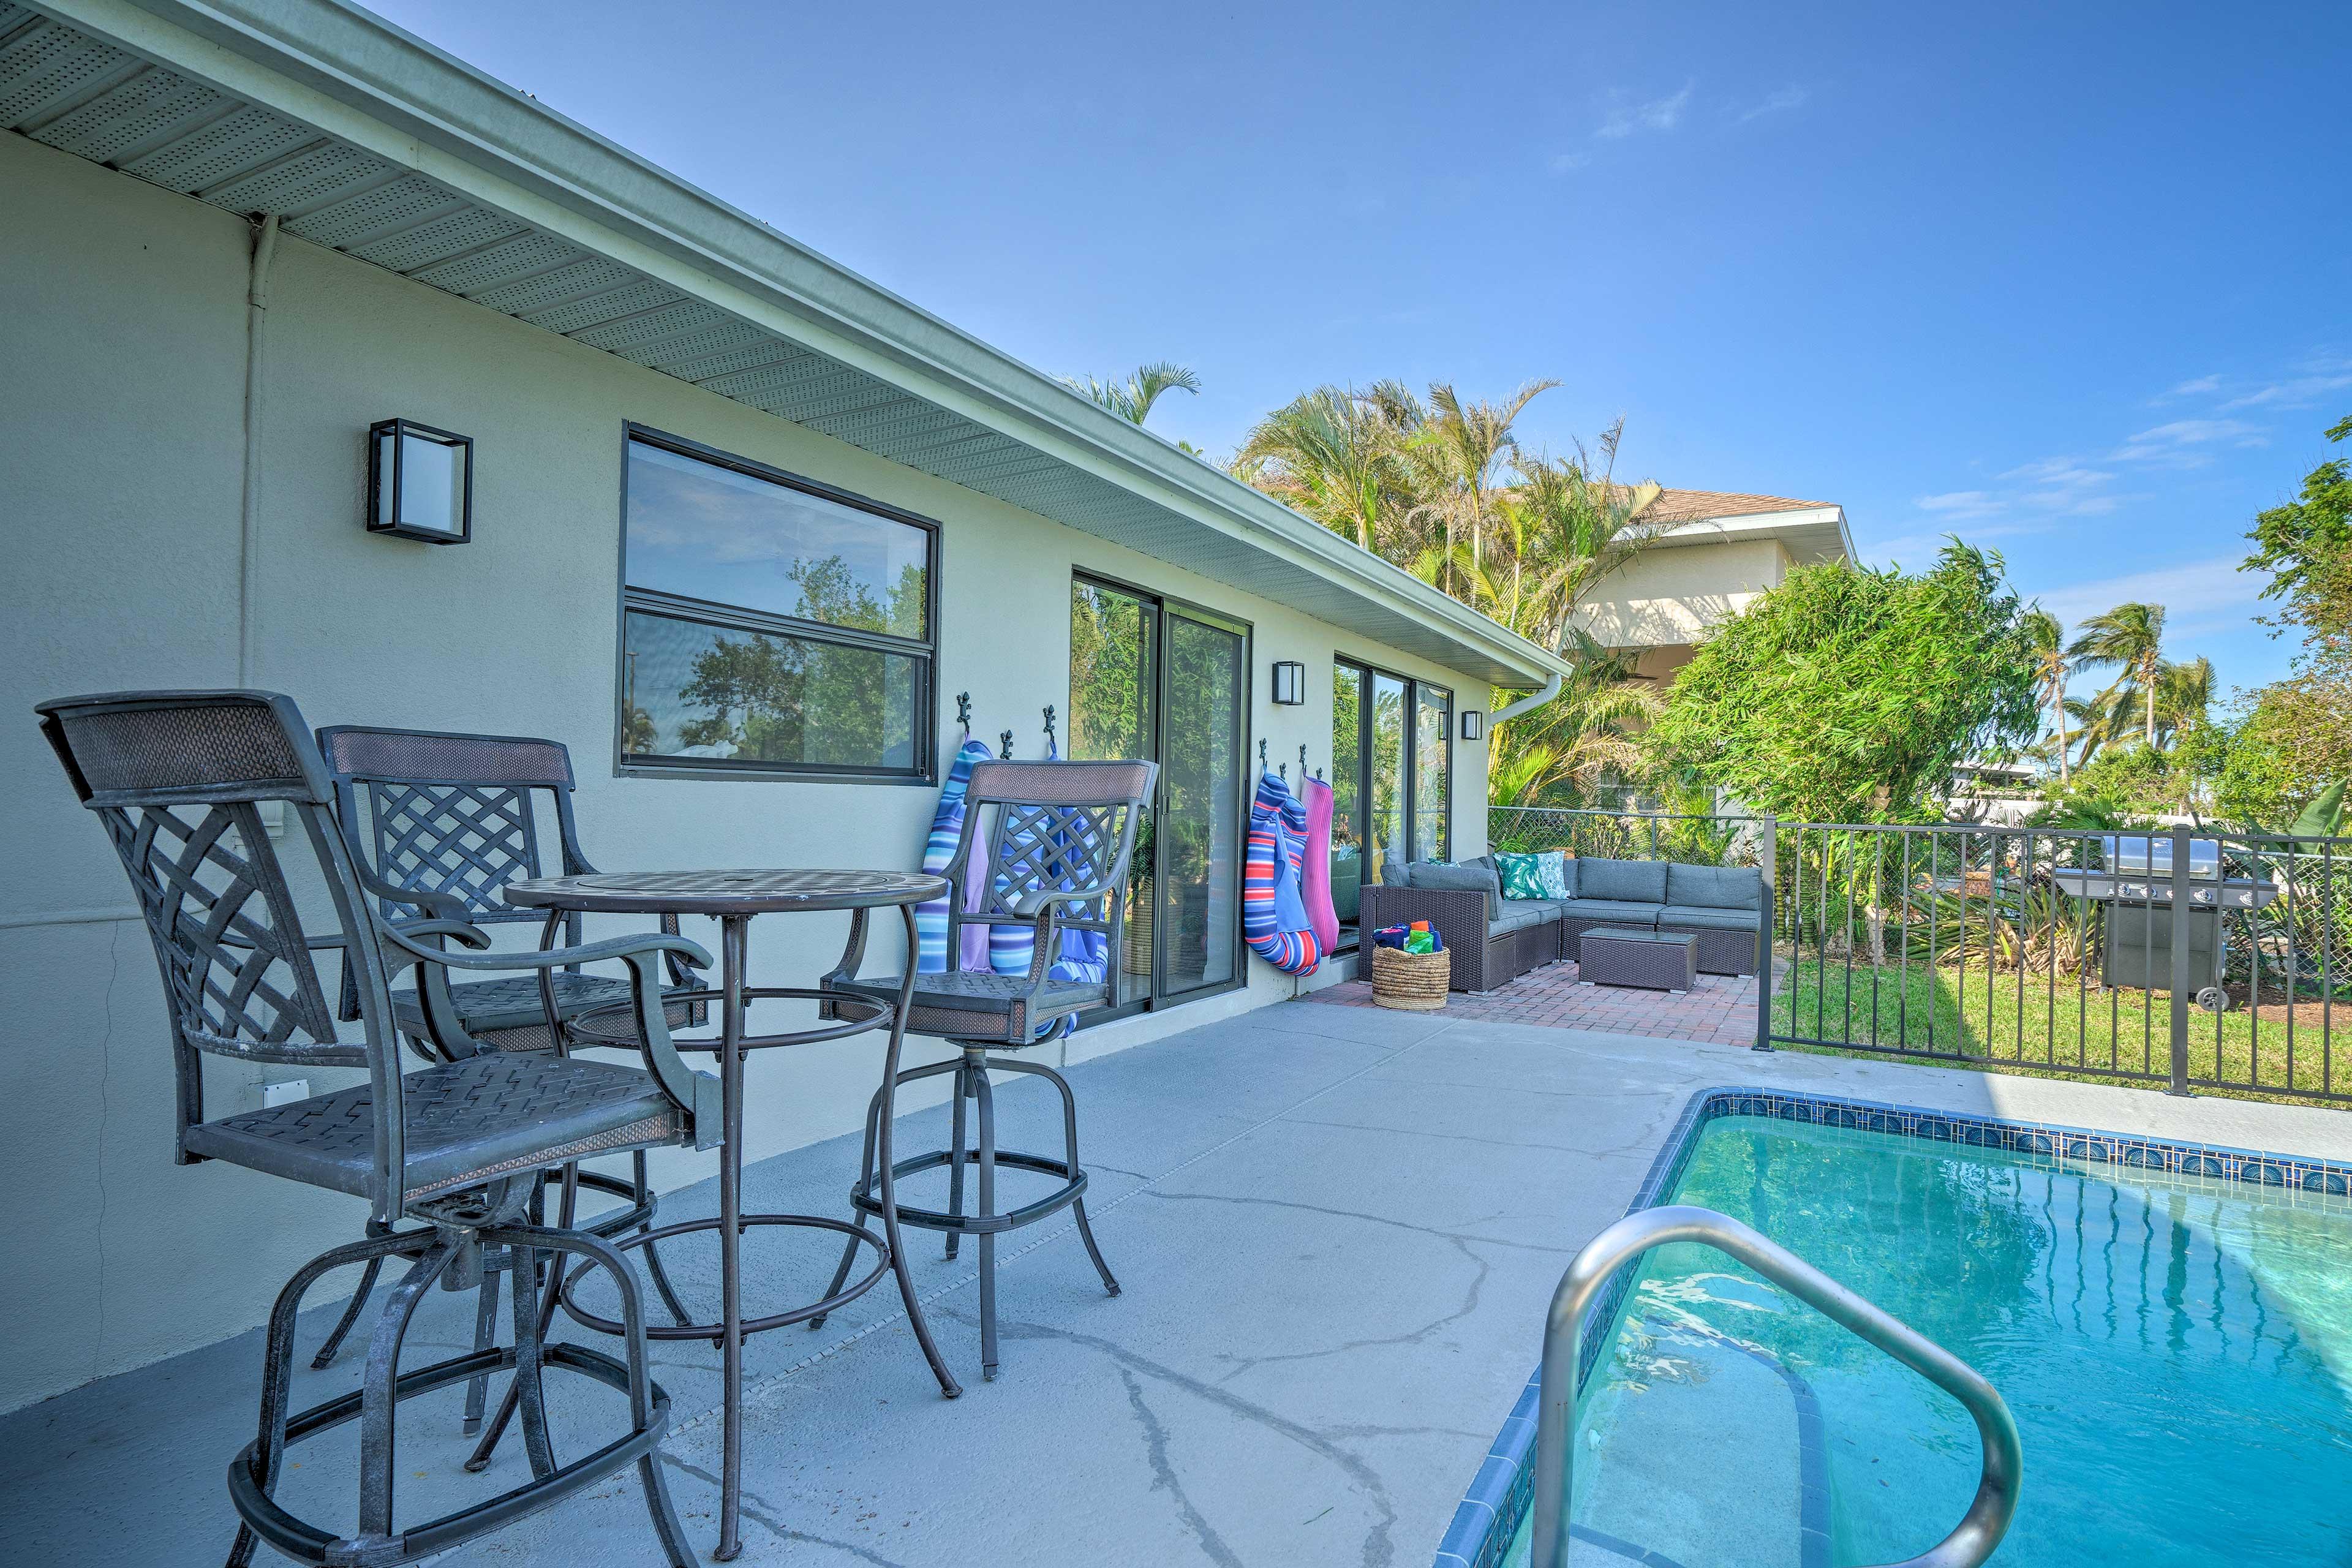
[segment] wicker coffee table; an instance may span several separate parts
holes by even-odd
[[[1692,934],[1629,928],[1604,928],[1588,930],[1580,936],[1580,983],[1586,984],[1601,984],[1686,992],[1696,988],[1698,939]]]

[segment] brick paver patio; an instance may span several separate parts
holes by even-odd
[[[1700,975],[1696,989],[1687,994],[1580,984],[1575,962],[1562,962],[1538,969],[1492,992],[1450,994],[1444,1014],[1452,1017],[1736,1045],[1753,1044],[1758,980],[1752,976]],[[1359,980],[1313,992],[1312,1001],[1345,1005],[1373,1006],[1369,980]]]

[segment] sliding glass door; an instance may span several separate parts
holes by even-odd
[[[1352,943],[1360,887],[1380,882],[1384,868],[1395,861],[1445,858],[1450,850],[1451,693],[1444,689],[1336,658],[1333,678],[1334,823],[1330,869],[1335,910],[1342,925],[1341,947]]]
[[[1249,630],[1245,625],[1116,584],[1078,577],[1072,597],[1070,755],[1077,760],[1147,756],[1161,766],[1158,800],[1139,834],[1124,911],[1115,1004],[1119,1009],[1160,1005],[1230,988],[1243,980],[1240,898],[1244,826],[1246,700]]]

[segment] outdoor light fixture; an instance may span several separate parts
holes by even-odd
[[[1461,716],[1461,738],[1465,741],[1477,741],[1483,737],[1484,714],[1477,710],[1465,710]]]
[[[378,422],[370,429],[367,531],[436,544],[465,543],[470,539],[472,438],[399,418]]]
[[[1278,705],[1302,705],[1305,701],[1305,665],[1297,661],[1276,661],[1272,667],[1272,701]]]

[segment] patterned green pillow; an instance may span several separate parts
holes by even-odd
[[[1539,858],[1537,855],[1502,853],[1496,856],[1504,900],[1541,900],[1547,896]]]

